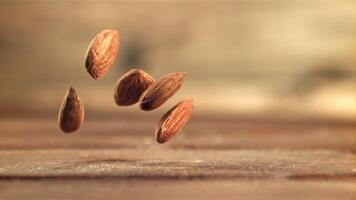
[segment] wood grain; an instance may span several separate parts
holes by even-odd
[[[165,145],[155,144],[154,131],[154,118],[133,117],[128,120],[123,117],[113,120],[104,118],[92,119],[75,135],[62,135],[56,126],[55,120],[47,117],[27,118],[0,118],[0,199],[115,199],[119,197],[123,199],[235,199],[240,196],[246,199],[354,199],[356,192],[356,169],[353,142],[355,127],[347,123],[319,123],[303,122],[293,123],[285,121],[257,120],[243,120],[236,118],[215,119],[197,115],[181,134]]]

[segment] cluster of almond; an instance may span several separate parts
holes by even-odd
[[[180,72],[169,74],[162,77],[157,81],[144,71],[137,69],[132,69],[125,74],[117,81],[114,95],[115,101],[118,106],[129,106],[138,103],[141,110],[148,111],[154,110],[163,104],[179,90],[183,83],[186,73]],[[109,29],[101,32],[94,38],[90,44],[86,55],[85,66],[89,74],[96,80],[100,79],[106,74],[118,55],[120,43],[119,38],[119,31]],[[190,118],[192,114],[193,106],[193,99],[185,99],[177,104],[164,115],[158,124],[156,131],[156,141],[159,143],[165,143],[182,129]],[[82,102],[74,89],[71,86],[64,99],[60,109],[58,119],[61,130],[66,133],[70,133],[79,129],[84,119],[84,107]]]

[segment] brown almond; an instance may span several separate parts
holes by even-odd
[[[140,99],[140,107],[142,110],[149,111],[157,108],[163,104],[164,103],[179,90],[183,83],[186,73],[184,72],[176,72],[178,73],[174,73],[166,75],[162,77],[156,82],[151,85],[142,95]]]
[[[74,132],[74,131],[78,130],[83,122],[84,118],[84,108],[82,103],[79,97],[75,91],[71,86],[64,98],[62,105],[59,111],[58,119],[59,125],[62,131],[66,133]]]
[[[142,70],[136,69],[132,69],[125,74],[118,80],[116,84],[114,97],[115,99],[116,104],[120,106],[127,106],[132,105],[138,102],[142,94],[149,86],[153,84],[155,80],[152,77]]]
[[[114,62],[118,54],[119,50],[120,41],[119,40],[119,32],[115,30],[110,29],[106,29],[101,32],[97,35],[95,37],[91,42],[87,51],[85,63],[85,66],[89,74],[95,79],[101,79],[110,68]]]
[[[171,109],[163,116],[158,125],[156,131],[156,141],[159,143],[164,143],[166,142],[177,134],[186,124],[190,118],[191,117],[194,105],[193,99],[187,99],[180,102]]]

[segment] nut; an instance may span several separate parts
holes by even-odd
[[[192,114],[193,108],[194,106],[193,99],[187,99],[180,102],[171,109],[163,116],[158,125],[156,131],[156,141],[159,143],[164,143],[177,134],[186,124],[190,118]]]
[[[91,42],[87,51],[85,63],[85,66],[89,74],[95,79],[101,79],[110,68],[114,62],[118,54],[119,50],[120,41],[119,40],[119,32],[111,29],[107,29],[99,33]]]
[[[142,94],[149,86],[153,84],[155,80],[152,77],[142,70],[136,69],[132,69],[125,74],[118,80],[116,84],[114,97],[115,99],[116,104],[120,106],[128,106],[134,104],[138,102]]]
[[[83,123],[84,117],[84,108],[82,103],[79,97],[71,86],[65,97],[64,97],[62,105],[59,111],[58,119],[59,125],[62,131],[66,133],[74,132],[74,131],[78,130],[82,123]]]
[[[176,72],[178,73],[174,73],[166,75],[162,77],[156,82],[151,85],[142,95],[140,99],[140,107],[142,110],[149,111],[157,108],[163,104],[164,103],[179,90],[183,83],[186,73],[184,72]]]

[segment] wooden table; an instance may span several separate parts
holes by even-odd
[[[139,115],[121,113],[114,116],[87,119],[79,132],[67,135],[60,132],[57,126],[55,116],[47,115],[1,117],[0,122],[0,199],[142,199],[339,199],[356,199],[355,130],[354,122],[329,120],[313,120],[309,119],[293,120],[231,116],[216,116],[196,114],[190,123],[182,133],[171,141],[163,145],[155,143],[154,132],[158,117],[145,118]]]

